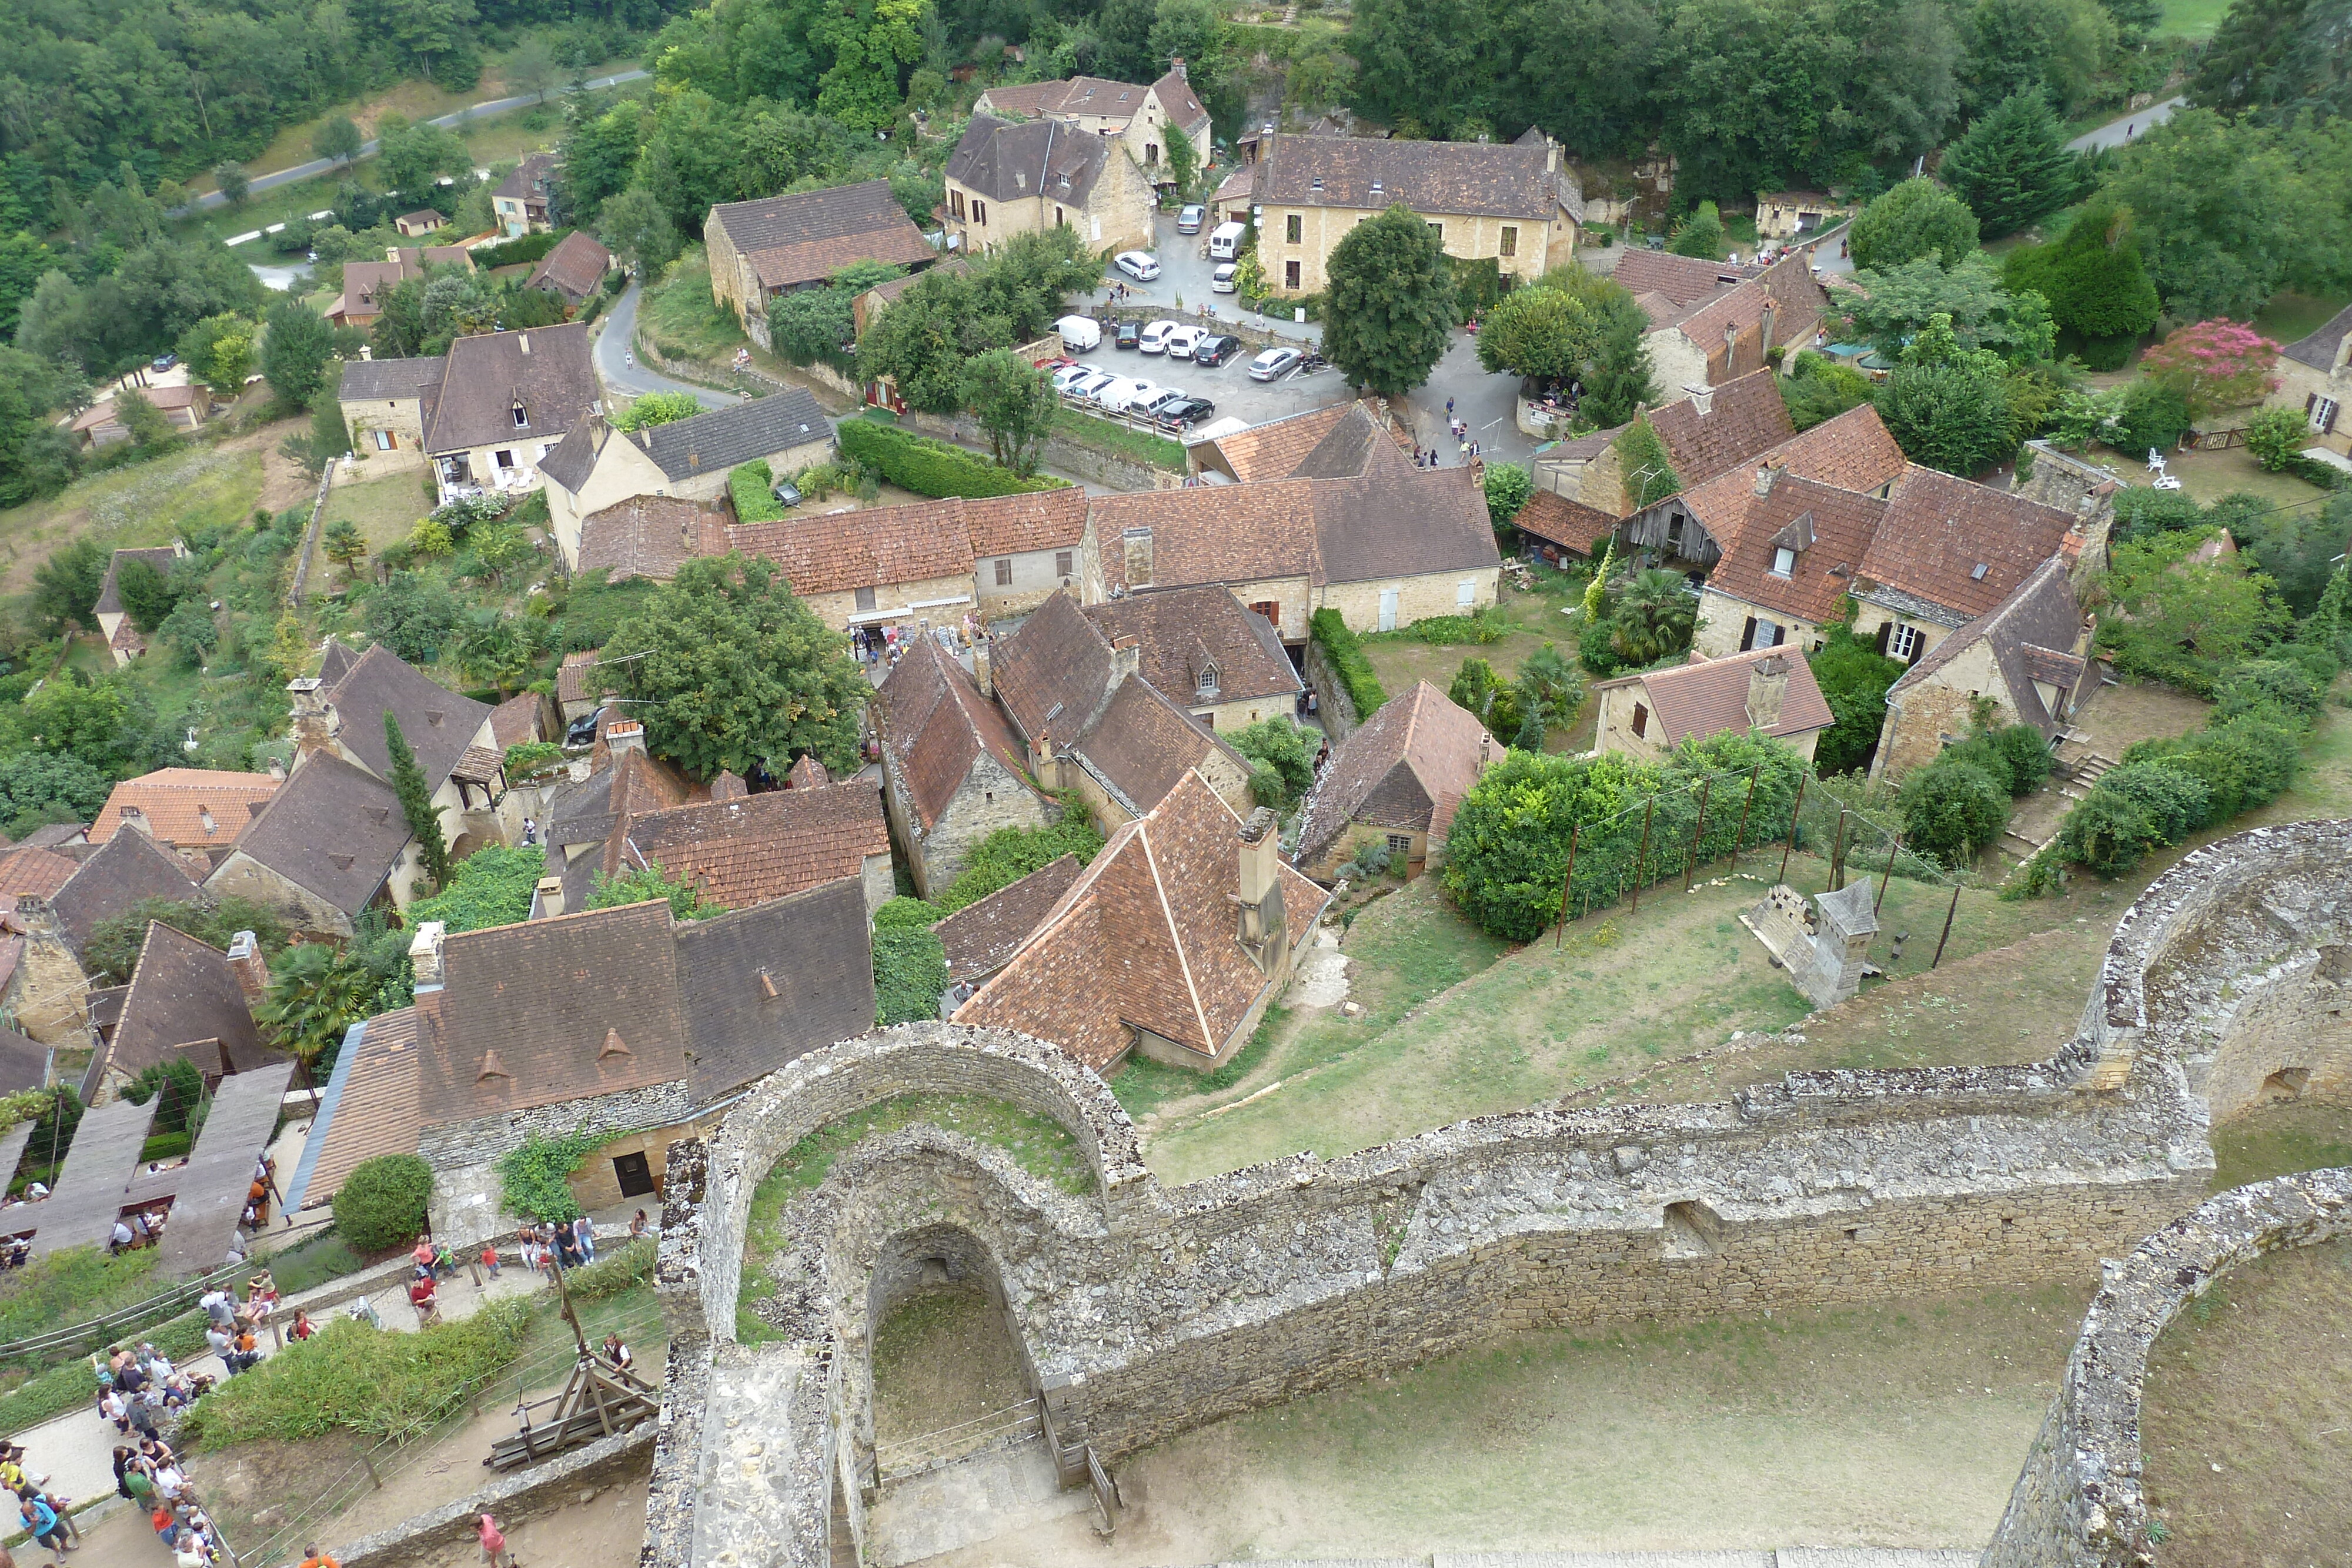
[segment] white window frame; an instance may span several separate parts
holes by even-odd
[[[1475,579],[1462,580],[1457,584],[1456,605],[1459,610],[1469,611],[1475,608],[1476,593],[1476,582]]]
[[[1788,580],[1792,577],[1797,553],[1792,547],[1780,546],[1775,548],[1769,575]]]
[[[2315,398],[2310,408],[2307,426],[2310,431],[2316,434],[2329,434],[2340,408],[2336,401],[2321,394]]]
[[[1892,623],[1888,644],[1888,656],[1905,663],[1909,663],[1920,650],[1923,634],[1918,628],[1897,622]]]

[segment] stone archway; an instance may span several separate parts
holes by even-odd
[[[973,1452],[1025,1440],[1043,1430],[1035,1406],[1038,1383],[1026,1336],[1009,1304],[996,1258],[983,1240],[959,1226],[937,1225],[893,1237],[879,1249],[866,1291],[865,1375],[860,1471],[877,1487],[941,1466]]]

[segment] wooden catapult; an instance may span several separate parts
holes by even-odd
[[[574,1333],[579,1356],[562,1392],[541,1401],[518,1403],[520,1430],[495,1443],[484,1465],[501,1470],[534,1463],[585,1443],[628,1431],[658,1415],[656,1392],[628,1371],[599,1359],[591,1350],[570,1299],[561,1261],[551,1255],[550,1264],[562,1302],[562,1313]],[[552,1406],[551,1415],[534,1420],[534,1413]]]

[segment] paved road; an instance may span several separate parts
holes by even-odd
[[[683,392],[695,395],[707,410],[730,406],[742,400],[734,394],[687,383],[667,377],[641,363],[629,362],[641,286],[635,277],[606,316],[593,350],[595,367],[608,394],[633,397],[661,392]]]
[[[315,159],[289,168],[252,177],[249,189],[257,193],[327,172],[336,166],[333,160]],[[426,121],[436,126],[454,127],[469,118],[529,105],[538,100],[531,95],[517,95],[479,103]],[[582,90],[598,90],[625,82],[646,78],[649,73],[640,68],[587,80]],[[200,195],[186,210],[211,211],[224,205],[226,199],[218,191]],[[358,157],[373,157],[379,150],[379,141],[373,139],[363,141]],[[557,90],[567,92],[574,89],[567,88]]]
[[[2069,150],[2085,152],[2111,149],[2137,138],[2149,127],[2162,123],[2189,104],[2185,97],[2177,97],[2128,114],[2066,143]]]

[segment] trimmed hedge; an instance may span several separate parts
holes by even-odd
[[[928,497],[981,498],[1063,487],[1065,481],[1043,477],[1025,481],[1010,469],[950,444],[924,437],[887,423],[863,418],[840,422],[836,432],[842,453],[899,486]]]
[[[878,927],[872,933],[872,958],[876,988],[877,1027],[938,1019],[940,995],[948,988],[948,967],[940,939],[927,927]]]
[[[394,1154],[373,1157],[355,1166],[333,1197],[331,1207],[337,1229],[353,1248],[367,1253],[409,1244],[425,1229],[433,1177],[431,1166],[416,1154]]]
[[[1316,611],[1310,621],[1310,640],[1323,647],[1328,659],[1353,705],[1359,724],[1367,720],[1387,701],[1387,695],[1356,634],[1347,627],[1338,610],[1328,607]]]
[[[755,459],[730,471],[729,477],[730,496],[739,520],[745,523],[781,519],[785,513],[772,494],[773,476],[766,459]]]
[[[544,233],[532,234],[476,248],[471,254],[477,269],[485,272],[499,267],[539,262],[573,231],[569,227]]]

